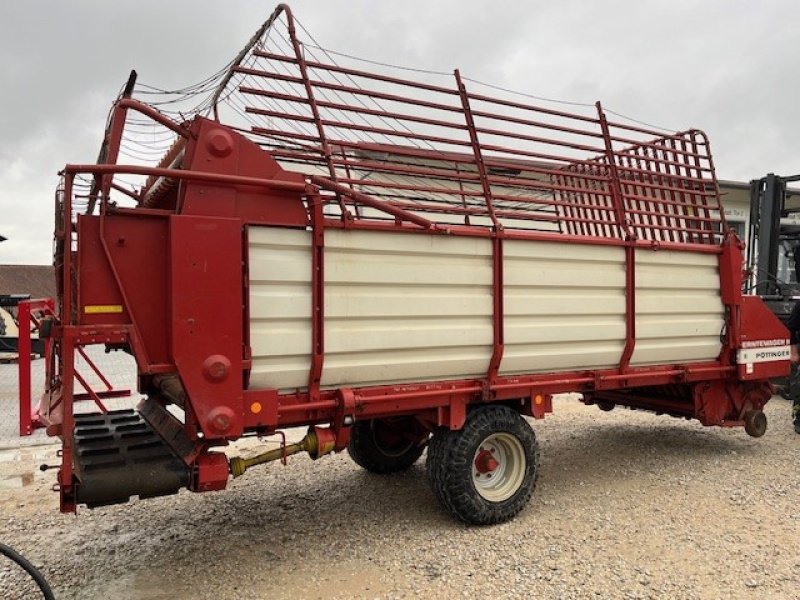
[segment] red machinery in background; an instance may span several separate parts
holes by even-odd
[[[57,314],[44,317],[55,359],[38,412],[40,422],[64,442],[58,481],[63,511],[176,492],[220,490],[251,466],[307,450],[313,458],[347,448],[358,464],[374,472],[393,472],[413,465],[428,445],[428,471],[436,494],[451,513],[469,523],[497,523],[522,510],[534,488],[539,458],[533,431],[521,415],[543,418],[555,393],[580,392],[585,402],[607,409],[620,405],[699,420],[704,425],[741,426],[757,437],[767,428],[762,409],[772,393],[768,379],[788,371],[788,332],[757,298],[742,296],[742,243],[725,227],[708,142],[699,130],[668,134],[609,120],[599,103],[582,115],[471,91],[457,70],[453,85],[413,81],[343,65],[315,44],[301,42],[289,7],[281,5],[230,65],[190,93],[201,97],[196,111],[172,118],[162,102],[145,103],[133,96],[162,93],[131,80],[113,107],[98,163],[65,167],[56,207]],[[75,355],[93,343],[130,352],[136,359],[139,390],[145,397],[136,410],[75,413]],[[245,460],[215,450],[245,435],[269,435],[297,425],[310,427],[304,440]],[[140,149],[153,139],[169,142],[156,166],[120,163],[120,157],[147,158]],[[653,315],[670,303],[670,295],[704,305],[659,320]],[[594,259],[608,281],[582,282]],[[140,185],[126,185],[129,176],[147,177]]]

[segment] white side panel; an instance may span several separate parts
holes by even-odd
[[[325,355],[322,386],[357,385],[478,376],[486,374],[493,344],[491,242],[486,239],[359,231],[327,230],[325,240]]]
[[[505,301],[504,305],[505,349],[500,371],[502,375],[559,370],[580,370],[615,366],[619,363],[625,339],[625,286],[624,251],[621,247],[526,241],[505,241],[504,246]]]
[[[266,388],[290,389],[306,387],[308,382],[311,350],[311,237],[309,231],[267,227],[250,227],[249,232],[249,254],[250,342],[252,354],[251,387],[255,389]]]
[[[325,240],[325,356],[322,386],[358,386],[441,379],[485,376],[492,349],[492,248],[488,239],[363,231],[327,230]],[[505,347],[500,374],[614,368],[619,362],[625,342],[624,251],[621,247],[507,240],[504,245]],[[254,226],[249,230],[250,332],[252,355],[251,388],[306,388],[310,366],[311,340],[311,241],[309,231]],[[716,254],[641,250],[637,252],[637,344],[632,365],[687,362],[717,358],[723,319]]]
[[[720,337],[724,323],[724,307],[720,298],[718,260],[718,255],[675,251],[653,251],[642,249],[636,251],[636,305],[637,309],[636,330],[637,341],[631,364],[636,365],[678,363],[717,359],[721,348]]]

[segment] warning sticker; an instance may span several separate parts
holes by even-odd
[[[103,314],[122,313],[123,309],[122,305],[85,305],[84,308],[84,314]]]

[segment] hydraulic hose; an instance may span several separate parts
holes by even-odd
[[[38,586],[42,593],[45,600],[55,600],[55,597],[49,585],[41,573],[26,559],[12,548],[4,544],[0,543],[0,554],[3,554],[16,563],[31,576]]]

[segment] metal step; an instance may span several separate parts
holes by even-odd
[[[189,468],[171,449],[135,410],[116,410],[105,413],[78,414],[74,416],[75,470],[79,481],[76,491],[77,502],[86,504],[89,508],[126,502],[133,496],[144,498],[173,494],[189,483]]]

